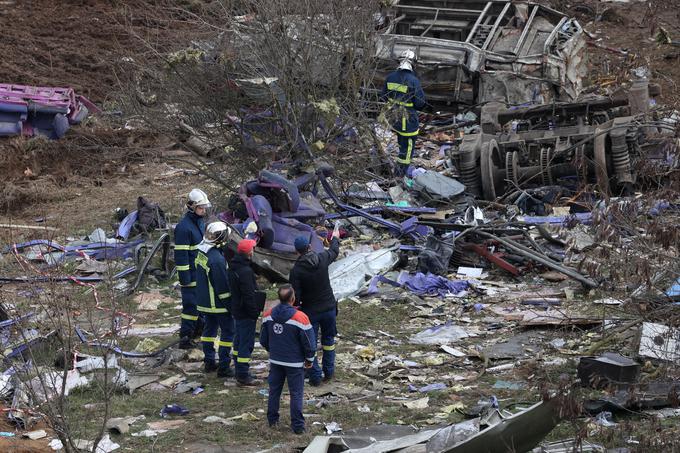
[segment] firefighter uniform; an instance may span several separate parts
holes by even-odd
[[[198,245],[202,241],[205,227],[203,218],[188,210],[185,215],[175,228],[174,235],[175,243],[174,256],[181,288],[182,306],[180,333],[180,339],[193,339],[199,317],[196,299],[196,279],[195,260],[197,255]]]
[[[400,151],[396,160],[401,174],[405,174],[411,160],[416,138],[419,132],[419,124],[418,111],[426,105],[425,96],[419,80],[412,70],[398,69],[388,75],[383,89],[381,99],[388,101],[389,118],[392,122],[392,129],[397,135]]]
[[[197,310],[204,315],[205,324],[201,338],[204,354],[205,367],[206,371],[212,371],[215,364],[215,342],[218,342],[218,354],[219,362],[217,368],[219,377],[231,377],[233,373],[230,368],[231,352],[234,333],[234,322],[230,312],[230,296],[228,283],[225,257],[219,248],[207,242],[202,242],[198,247],[195,263],[197,284],[196,288]],[[219,337],[216,335],[219,328]]]

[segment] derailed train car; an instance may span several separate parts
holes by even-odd
[[[407,49],[413,50],[416,55],[418,73],[429,101],[434,104],[463,105],[475,105],[490,101],[500,101],[510,104],[538,104],[576,99],[581,91],[586,68],[586,43],[583,29],[577,21],[545,6],[528,2],[463,0],[397,0],[391,7],[383,12],[383,32],[379,38],[376,51],[380,66],[374,85],[381,86],[385,76],[393,69],[400,54]]]

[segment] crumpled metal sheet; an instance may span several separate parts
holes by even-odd
[[[363,287],[367,285],[371,278],[376,275],[387,271],[394,267],[398,261],[398,257],[397,252],[399,245],[397,244],[389,248],[379,250],[372,252],[356,253],[333,263],[329,267],[329,276],[332,289],[337,300],[347,298],[360,292]]]
[[[556,399],[537,403],[519,413],[506,417],[496,410],[485,417],[484,423],[492,425],[479,432],[482,421],[478,418],[442,428],[403,435],[398,432],[387,438],[378,434],[374,437],[371,433],[375,430],[383,434],[390,426],[373,427],[365,429],[358,440],[374,442],[368,445],[346,450],[338,445],[347,445],[345,437],[317,437],[302,453],[334,453],[338,452],[355,453],[383,453],[403,451],[430,453],[495,453],[509,451],[520,453],[532,451],[561,420]]]
[[[386,453],[395,451],[425,442],[432,438],[440,430],[426,430],[410,435],[394,439],[376,442],[373,444],[363,448],[347,450],[347,453]]]
[[[342,452],[347,450],[347,448],[341,437],[337,436],[316,436],[303,452],[304,453],[329,453]]]
[[[475,418],[470,420],[469,420],[449,426],[438,431],[436,435],[431,438],[427,443],[426,450],[427,453],[436,453],[445,450],[448,446],[457,444],[478,433],[480,429],[480,418]]]
[[[495,453],[505,451],[512,451],[520,453],[529,451],[538,445],[555,427],[561,419],[556,399],[535,404],[523,411],[506,418],[501,416],[502,420],[498,423],[484,430],[464,441],[441,450],[436,453]]]

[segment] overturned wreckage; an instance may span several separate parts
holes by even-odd
[[[76,95],[72,88],[37,87],[20,85],[0,84],[0,136],[21,135],[25,136],[44,135],[52,139],[62,138],[71,125],[79,124],[87,117],[90,112],[97,113],[101,111],[84,96]]]
[[[536,106],[509,110],[496,103],[489,103],[481,109],[481,133],[466,136],[456,142],[450,152],[451,159],[460,172],[460,178],[470,193],[488,200],[523,189],[557,184],[567,186],[577,183],[596,183],[602,193],[615,194],[629,192],[636,180],[635,164],[656,155],[661,163],[666,160],[665,155],[676,147],[663,133],[666,126],[663,122],[651,123],[645,121],[645,112],[637,112],[628,105],[628,99],[597,98],[592,100]]]
[[[526,2],[465,0],[457,1],[414,0],[399,0],[383,18],[384,32],[379,39],[376,52],[380,63],[375,86],[381,86],[387,74],[393,70],[395,61],[404,50],[411,49],[415,52],[418,63],[418,70],[427,98],[430,102],[471,105],[501,100],[511,104],[546,103],[557,100],[567,101],[576,99],[582,90],[581,82],[586,70],[585,48],[586,44],[583,30],[577,21],[545,6]]]

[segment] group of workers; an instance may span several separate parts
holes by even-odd
[[[264,313],[265,293],[259,290],[251,263],[257,240],[241,239],[233,255],[226,248],[231,228],[221,220],[205,224],[211,205],[206,193],[199,189],[192,189],[186,202],[187,212],[175,229],[175,259],[181,292],[182,306],[179,347],[186,350],[197,347],[194,339],[200,336],[204,357],[204,373],[216,373],[219,378],[235,378],[239,386],[253,386],[259,383],[250,372],[250,363],[255,341],[257,321],[262,314],[259,342],[269,354],[269,395],[267,417],[270,426],[278,426],[279,404],[284,382],[289,382],[291,427],[296,434],[304,433],[305,427],[302,411],[304,380],[308,379],[310,385],[317,386],[334,377],[337,304],[329,280],[328,267],[339,255],[339,234],[334,230],[328,250],[320,253],[312,252],[308,237],[301,236],[295,239],[294,246],[299,256],[289,276],[290,284],[278,288],[279,304]],[[412,50],[403,53],[397,70],[388,75],[381,96],[387,107],[385,111],[397,136],[399,147],[396,169],[398,175],[407,176],[419,127],[418,113],[426,104],[422,87],[413,70],[415,55]],[[321,366],[317,359],[317,343],[320,338],[322,349]]]
[[[310,385],[317,386],[334,376],[337,303],[331,288],[327,267],[337,258],[339,251],[339,234],[334,231],[328,250],[318,254],[311,250],[309,238],[302,236],[296,238],[294,244],[299,257],[290,273],[289,284],[278,289],[279,304],[264,313],[265,293],[259,290],[254,272],[251,265],[256,241],[252,239],[239,240],[233,257],[226,247],[230,234],[230,227],[220,220],[204,225],[211,205],[206,194],[201,189],[193,189],[186,200],[187,212],[175,229],[175,257],[182,297],[180,349],[195,348],[194,338],[199,335],[204,355],[204,373],[216,373],[219,378],[235,378],[238,386],[253,386],[259,383],[250,372],[250,364],[255,342],[257,320],[262,316],[259,342],[269,353],[270,370],[268,380],[270,390],[267,416],[270,426],[277,426],[279,418],[279,401],[284,384],[287,380],[291,398],[290,410],[292,431],[299,434],[305,430],[302,408],[304,381],[307,377]],[[321,339],[323,354],[320,366],[316,356],[317,338]]]

